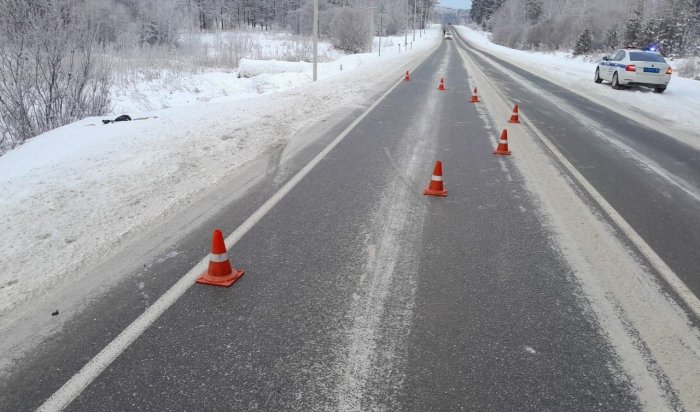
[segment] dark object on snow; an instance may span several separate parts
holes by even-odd
[[[55,310],[51,315],[53,316],[57,316],[59,314],[59,310]]]
[[[115,122],[127,121],[131,121],[132,120],[130,116],[128,115],[123,115],[119,116],[113,120],[102,120],[103,124],[107,124]]]

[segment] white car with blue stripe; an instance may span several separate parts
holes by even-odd
[[[594,80],[600,84],[603,80],[611,82],[613,89],[620,89],[627,85],[635,85],[653,88],[656,93],[664,93],[671,78],[672,70],[662,55],[657,52],[638,49],[620,49],[609,56],[605,56],[596,68]]]

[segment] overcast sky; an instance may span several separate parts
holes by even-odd
[[[439,0],[439,4],[442,6],[447,7],[463,9],[469,9],[471,5],[471,0]]]

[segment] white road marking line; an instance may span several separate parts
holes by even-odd
[[[675,273],[635,230],[594,187],[568,160],[546,136],[525,117],[521,115],[529,127],[539,138],[561,164],[578,183],[610,218],[639,251],[651,264],[657,272],[675,292],[695,317],[700,318],[700,301],[678,277]]]
[[[92,382],[151,325],[191,287],[196,279],[206,268],[209,262],[209,254],[203,259],[126,328],[37,409],[37,412],[60,411],[70,404]],[[228,250],[234,245],[251,229],[278,203],[335,147],[398,86],[405,83],[402,77],[385,93],[354,121],[324,149],[293,177],[234,231],[224,240]]]

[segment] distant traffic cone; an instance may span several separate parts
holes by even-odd
[[[500,140],[496,148],[493,153],[495,155],[511,155],[511,150],[510,152],[508,148],[507,135],[507,131],[508,130],[504,129],[500,138]]]
[[[209,258],[209,264],[208,271],[202,274],[196,281],[196,283],[218,286],[222,286],[226,287],[230,286],[240,278],[244,274],[243,270],[232,269],[229,259],[221,230],[217,229],[213,232],[211,251]]]
[[[520,124],[519,117],[519,108],[517,104],[515,104],[512,114],[509,120],[508,121],[509,123]]]
[[[406,81],[410,81],[410,75],[408,70],[407,69],[404,79]]]
[[[433,196],[447,196],[447,190],[444,190],[443,183],[442,170],[442,166],[441,161],[438,160],[435,165],[433,174],[430,182],[428,188],[425,189],[423,194]]]
[[[438,91],[439,90],[443,91],[446,90],[444,85],[444,81],[442,77],[440,80],[440,82],[438,87]]]
[[[477,88],[474,88],[473,92],[469,101],[472,103],[475,103],[480,102],[480,101],[477,94]]]

